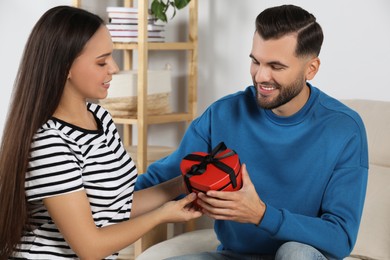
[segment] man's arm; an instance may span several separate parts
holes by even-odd
[[[210,150],[210,146],[206,140],[198,132],[199,128],[207,128],[207,116],[204,115],[192,122],[188,128],[177,150],[171,154],[166,157],[159,160],[155,162],[150,165],[145,173],[139,175],[134,189],[139,190],[144,189],[153,186],[171,179],[181,175],[180,166],[181,161],[187,154],[192,153],[196,151],[202,151],[206,152]]]

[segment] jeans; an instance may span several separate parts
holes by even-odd
[[[318,250],[311,246],[304,244],[296,242],[286,242],[277,250],[276,255],[267,255],[245,254],[236,253],[231,251],[223,250],[224,251],[207,252],[178,256],[168,258],[165,260],[231,260],[335,260],[332,258],[327,257]]]

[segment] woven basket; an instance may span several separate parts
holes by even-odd
[[[109,111],[113,117],[131,117],[137,115],[137,97],[131,96],[133,97],[125,97],[109,98],[99,101],[99,104]],[[148,115],[155,115],[171,113],[172,109],[170,102],[170,93],[158,93],[156,94],[151,94],[147,96],[147,100],[146,109]]]

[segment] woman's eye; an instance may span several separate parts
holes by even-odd
[[[99,66],[103,67],[108,63],[98,63]]]

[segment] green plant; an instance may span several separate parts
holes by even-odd
[[[151,6],[151,13],[155,16],[157,20],[162,20],[160,21],[166,22],[168,21],[167,16],[167,12],[170,7],[173,8],[173,12],[171,18],[169,19],[172,19],[176,14],[176,10],[179,10],[183,8],[188,5],[188,3],[192,0],[153,0]]]

